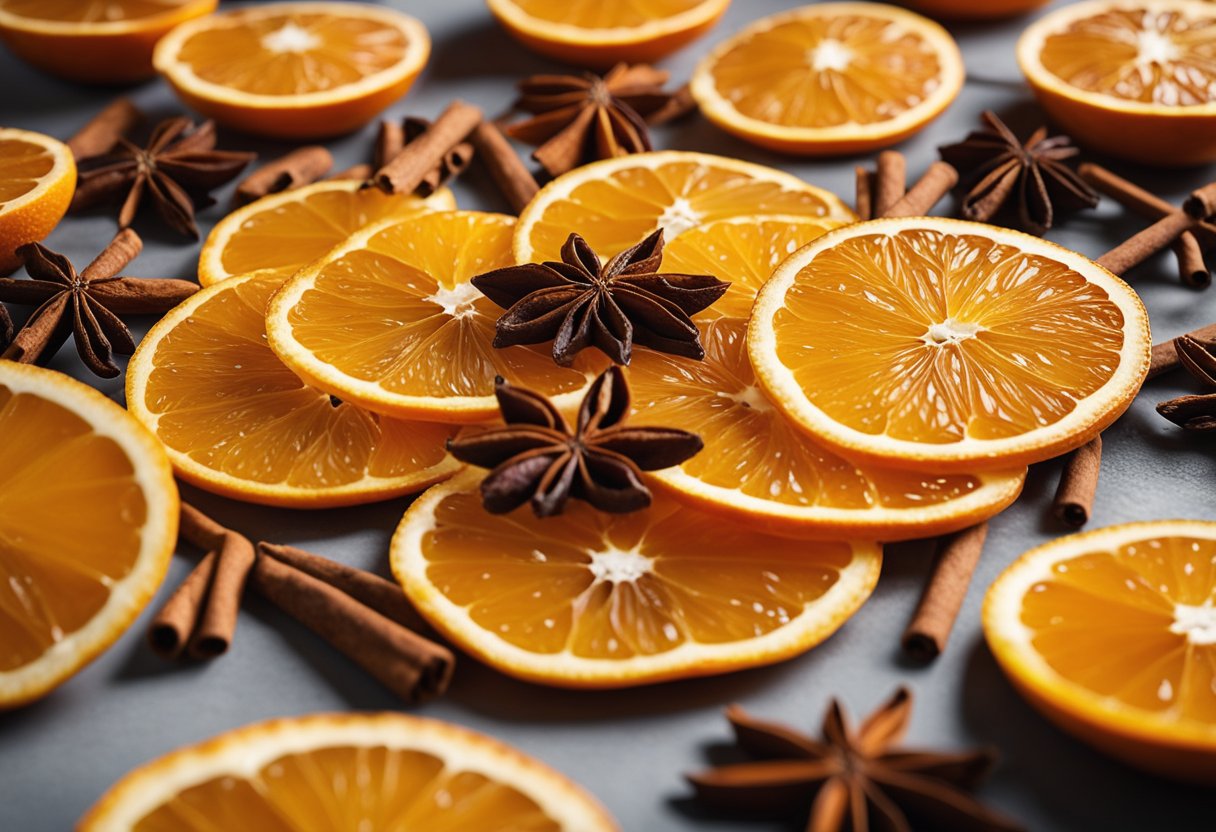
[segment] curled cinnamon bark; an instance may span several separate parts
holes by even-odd
[[[1080,528],[1088,522],[1092,509],[1100,474],[1102,451],[1102,440],[1100,435],[1073,452],[1066,462],[1053,503],[1053,513],[1059,521],[1073,528]]]
[[[886,216],[888,211],[905,196],[907,187],[907,168],[905,156],[897,151],[885,150],[879,154],[876,165],[877,172],[874,185],[874,211],[879,216]]]
[[[645,117],[645,121],[652,126],[659,126],[682,118],[698,109],[696,102],[691,93],[690,84],[686,83],[675,91],[661,107]]]
[[[1150,365],[1148,373],[1148,379],[1180,367],[1180,363],[1175,346],[1176,339],[1170,339],[1152,346]],[[1185,336],[1206,343],[1216,342],[1216,322],[1185,334]]]
[[[890,218],[924,216],[958,183],[958,172],[954,167],[944,161],[934,161],[924,175],[909,189],[905,195],[879,216]]]
[[[96,115],[73,136],[66,143],[77,161],[107,154],[118,144],[119,140],[125,136],[143,120],[144,114],[126,97],[121,97],[114,100]]]
[[[240,205],[247,204],[268,195],[301,187],[318,181],[330,171],[333,165],[332,155],[325,147],[314,145],[297,149],[260,167],[240,183],[236,189],[235,200]]]
[[[482,121],[472,133],[472,141],[480,158],[504,197],[513,210],[518,213],[529,203],[539,190],[537,182],[499,128],[490,122]]]
[[[373,178],[374,184],[386,193],[412,193],[422,185],[427,175],[443,162],[444,158],[472,132],[481,121],[483,113],[476,107],[461,101],[454,101],[421,137],[410,143],[395,157],[376,172]]]
[[[933,660],[944,650],[979,560],[988,530],[987,522],[977,525],[940,539],[936,560],[917,609],[902,638],[902,648],[911,656],[922,661]]]
[[[1185,211],[1176,211],[1164,217],[1099,258],[1095,262],[1117,275],[1123,275],[1132,268],[1140,264],[1159,251],[1172,244],[1185,232],[1193,229],[1197,222],[1196,218]]]

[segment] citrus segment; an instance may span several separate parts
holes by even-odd
[[[411,195],[387,195],[375,188],[362,188],[363,183],[355,181],[326,181],[262,198],[229,214],[214,227],[200,252],[199,281],[205,287],[236,275],[255,271],[284,280],[309,263],[326,253],[356,231],[376,221],[392,216],[406,216],[424,210],[455,210],[456,204],[451,192],[444,187],[425,199]]]
[[[156,440],[117,405],[89,387],[56,372],[0,360],[0,481],[0,710],[37,699],[73,675],[120,636],[152,596],[165,573],[175,544],[179,502],[168,461]]]
[[[265,311],[280,280],[251,274],[226,280],[191,297],[161,320],[141,342],[128,367],[127,396],[130,410],[162,440],[179,476],[204,489],[256,503],[289,506],[333,506],[385,499],[421,489],[453,473],[459,466],[443,448],[452,431],[444,426],[386,419],[307,385],[280,361],[265,343]]]
[[[550,182],[520,214],[513,247],[517,263],[560,260],[560,250],[571,231],[581,234],[601,257],[611,257],[636,243],[661,226],[668,246],[688,230],[715,220],[761,214],[794,215],[845,222],[855,221],[855,214],[836,196],[779,170],[718,156],[684,151],[663,151],[625,156],[582,166]]]
[[[948,471],[1007,468],[1050,458],[1083,444],[1122,414],[1147,374],[1150,344],[1147,312],[1128,285],[1086,258],[1035,237],[982,224],[934,218],[909,218],[856,224],[824,235],[785,261],[759,295],[748,333],[749,355],[762,385],[778,405],[813,435],[851,457],[899,467]]]
[[[432,624],[468,652],[508,674],[536,682],[569,687],[620,687],[715,673],[772,663],[796,655],[823,641],[863,604],[877,580],[882,555],[877,544],[851,542],[811,542],[767,536],[748,524],[716,518],[676,504],[659,493],[648,510],[622,515],[602,514],[581,503],[571,503],[561,516],[538,519],[525,508],[508,515],[491,515],[481,507],[478,485],[485,472],[469,471],[425,493],[409,508],[394,537],[391,553],[393,571],[415,605]]]
[[[489,737],[443,722],[389,713],[304,716],[250,725],[164,756],[123,777],[80,821],[79,832],[208,832],[223,828],[257,829],[275,832],[316,828],[320,818],[326,829],[510,832],[615,832],[617,826],[592,797],[556,771]]]
[[[496,376],[566,402],[575,400],[604,362],[596,356],[580,356],[570,368],[555,366],[549,345],[493,349],[495,323],[502,311],[469,282],[474,276],[511,264],[510,249],[514,219],[504,215],[475,212],[441,212],[387,220],[369,227],[292,278],[274,300],[268,313],[270,345],[296,373],[338,396],[377,411],[404,416],[455,422],[483,421],[496,417],[499,411],[493,394]]]
[[[66,145],[48,136],[14,128],[0,128],[0,275],[9,274],[21,264],[14,251],[22,245],[43,240],[63,218],[74,193],[77,172],[73,155]]]
[[[416,19],[390,9],[355,3],[304,2],[268,4],[216,14],[179,26],[157,45],[153,62],[188,106],[220,122],[256,134],[292,139],[338,135],[361,126],[407,92],[429,56],[430,40],[425,28]]]
[[[1024,554],[990,588],[984,606],[983,623],[987,639],[1000,665],[1019,689],[1050,718],[1092,744],[1135,765],[1180,778],[1216,784],[1216,523],[1193,521],[1162,521],[1122,525],[1061,538]]]
[[[718,46],[697,66],[690,89],[705,115],[728,132],[767,148],[812,155],[861,152],[897,143],[923,128],[952,102],[962,87],[964,71],[960,52],[950,35],[938,24],[905,10],[883,4],[847,2],[815,4],[761,19]]]

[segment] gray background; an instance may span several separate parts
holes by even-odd
[[[681,775],[720,757],[729,738],[721,707],[739,701],[756,713],[815,730],[829,696],[841,696],[855,715],[866,712],[901,684],[911,684],[918,699],[909,740],[948,748],[992,743],[1003,751],[1003,762],[980,796],[1036,830],[1211,830],[1216,793],[1160,781],[1107,759],[1051,727],[1010,688],[983,643],[979,618],[983,590],[1018,554],[1063,532],[1047,515],[1059,464],[1034,466],[1020,502],[993,521],[987,549],[947,652],[929,668],[906,662],[896,644],[916,601],[932,552],[924,543],[890,546],[879,586],[869,602],[833,639],[806,655],[775,667],[721,677],[618,692],[563,692],[516,682],[467,658],[460,662],[450,694],[416,712],[486,731],[555,766],[596,793],[627,830],[794,830],[803,825],[709,817],[690,802]],[[0,831],[63,832],[123,772],[174,748],[263,718],[328,711],[399,709],[398,700],[295,622],[251,598],[230,654],[206,665],[163,663],[143,643],[147,613],[101,658],[42,702],[0,717]],[[1106,455],[1093,526],[1166,517],[1212,518],[1213,443],[1184,433],[1155,414],[1154,402],[1192,389],[1184,375],[1151,382],[1126,416],[1106,433]],[[500,31],[480,0],[399,0],[395,4],[425,21],[435,41],[430,65],[410,95],[390,111],[433,116],[456,95],[497,113],[512,99],[512,83],[525,74],[558,68],[524,50]],[[243,505],[185,488],[182,496],[253,537],[296,544],[365,568],[386,572],[386,544],[407,500],[344,510],[298,512]],[[916,175],[934,158],[936,145],[962,137],[986,107],[998,110],[1024,132],[1039,118],[1016,67],[1012,45],[1025,20],[982,27],[955,27],[971,75],[965,90],[944,117],[902,147]],[[67,137],[114,94],[47,79],[0,51],[0,123]],[[854,158],[804,162],[770,155],[693,118],[655,133],[656,146],[713,152],[778,166],[851,199]],[[1131,275],[1148,305],[1157,341],[1213,321],[1212,296],[1181,287],[1168,254]],[[1106,201],[1098,211],[1071,219],[1050,238],[1095,257],[1142,226]],[[153,221],[137,226],[148,246],[129,272],[139,275],[193,278],[198,248],[171,237]],[[759,16],[797,5],[789,0],[736,0],[722,23],[705,38],[662,64],[682,81],[709,46]],[[98,214],[67,219],[48,241],[81,266],[114,232],[111,218]],[[1216,176],[1216,169],[1156,172],[1119,167],[1173,200]],[[475,169],[454,187],[461,207],[506,210],[491,184]],[[164,84],[152,82],[131,91],[140,106],[160,115],[180,109]],[[364,159],[373,129],[332,142],[339,168]],[[52,365],[90,381],[121,401],[121,380],[102,382],[85,375],[69,345]],[[153,610],[187,573],[197,553],[177,557]],[[221,146],[276,152],[272,145],[225,132]],[[200,216],[204,233],[223,213],[218,206]]]

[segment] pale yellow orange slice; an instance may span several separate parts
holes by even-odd
[[[365,188],[358,181],[325,181],[265,197],[228,214],[211,231],[200,252],[198,274],[200,284],[208,286],[230,277],[255,271],[285,279],[344,241],[356,231],[376,221],[392,216],[406,216],[424,210],[455,210],[456,204],[452,192],[444,187],[425,199],[411,195],[387,195],[375,188]]]
[[[154,55],[155,66],[189,107],[224,124],[255,134],[291,139],[333,136],[356,129],[406,94],[430,55],[430,38],[424,26],[415,19],[390,8],[360,3],[334,2],[286,2],[237,8],[180,25],[158,43]]]
[[[937,218],[906,218],[859,223],[825,234],[784,262],[759,294],[747,335],[749,355],[761,385],[781,409],[820,441],[855,460],[921,471],[1005,470],[1056,456],[1083,444],[1115,420],[1131,402],[1147,373],[1151,345],[1147,314],[1133,289],[1087,258],[1036,237],[987,225]]]
[[[41,241],[56,227],[65,214],[74,192],[77,174],[74,157],[66,145],[46,135],[14,128],[0,128],[0,275],[9,274],[21,264],[14,250],[25,243]]]
[[[371,225],[293,277],[276,296],[266,318],[270,345],[295,372],[323,389],[375,411],[403,417],[455,422],[492,421],[499,413],[494,391],[496,376],[556,398],[561,406],[574,404],[607,360],[584,352],[571,367],[559,367],[553,361],[550,345],[493,348],[495,323],[502,311],[469,282],[476,275],[512,264],[510,248],[515,218],[497,214],[462,211],[426,213],[403,219],[390,219]]]
[[[93,389],[58,372],[0,360],[0,516],[0,710],[20,705],[41,697],[72,676],[120,637],[147,604],[164,577],[176,540],[180,500],[169,463],[158,441],[123,409]]]
[[[617,825],[593,797],[561,774],[497,740],[448,723],[391,713],[375,714],[321,714],[257,723],[172,752],[128,774],[106,793],[78,824],[78,832],[211,832],[222,829],[286,832],[290,830],[473,832],[617,832]]]
[[[270,298],[282,281],[272,276],[247,275],[231,278],[198,293],[169,313],[145,336],[127,368],[128,408],[163,441],[178,475],[201,488],[250,502],[295,507],[320,507],[364,503],[414,492],[450,475],[460,467],[444,450],[452,429],[441,425],[388,419],[335,398],[303,382],[274,355],[265,341],[265,314]]]
[[[571,502],[560,516],[538,519],[526,508],[507,515],[491,515],[482,508],[478,487],[485,471],[470,470],[422,495],[408,510],[392,541],[391,560],[394,573],[421,614],[458,646],[502,672],[531,681],[565,687],[612,688],[712,674],[769,664],[803,653],[835,632],[868,598],[880,571],[881,549],[875,543],[817,542],[770,536],[749,523],[716,517],[678,504],[660,493],[647,510],[623,515],[601,514],[582,502]]]
[[[894,6],[867,2],[841,2],[807,5],[758,20],[711,50],[694,71],[691,90],[705,116],[728,132],[759,145],[781,151],[812,155],[857,153],[895,144],[924,128],[950,105],[963,86],[964,69],[960,50],[946,29],[922,16]]]
[[[1097,748],[1157,774],[1216,785],[1216,523],[1181,519],[1121,525],[1061,538],[1023,554],[989,589],[982,614],[985,634],[999,664],[1022,694],[1054,722]]]

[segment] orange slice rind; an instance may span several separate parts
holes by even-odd
[[[74,193],[77,176],[75,161],[70,149],[59,141],[39,133],[13,128],[0,128],[0,275],[10,274],[21,262],[14,252],[17,248],[27,243],[40,241],[50,234],[64,216]]]

